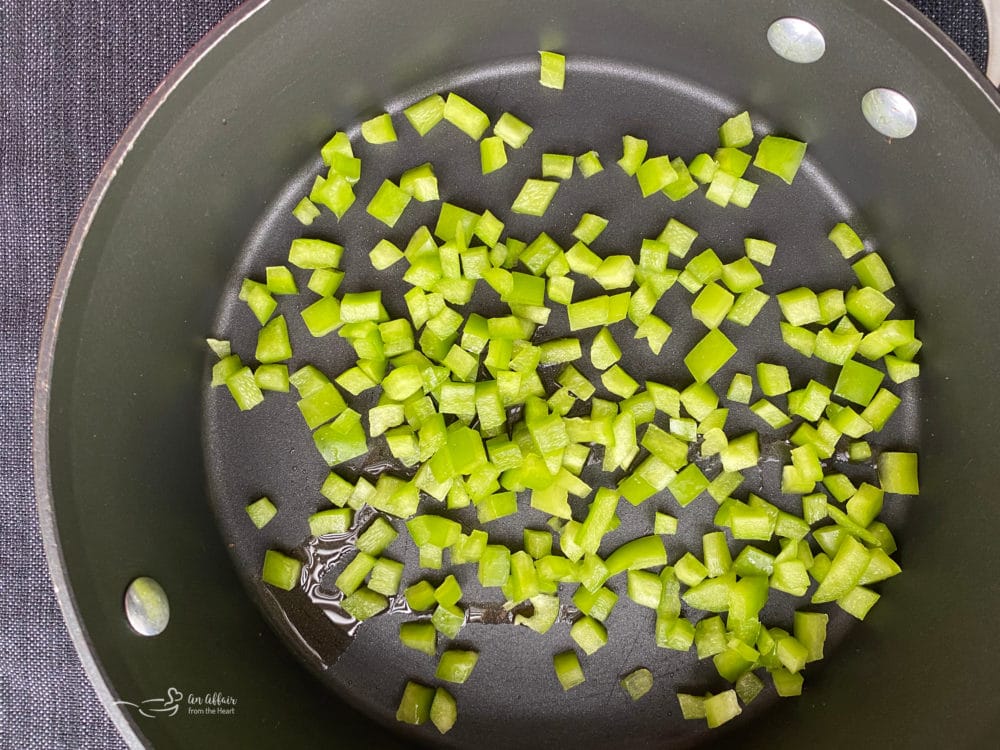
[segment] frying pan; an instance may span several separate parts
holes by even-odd
[[[710,679],[687,656],[654,654],[659,693],[631,707],[616,692],[616,677],[639,664],[638,615],[623,615],[617,639],[581,689],[564,697],[539,677],[557,646],[499,625],[470,626],[461,638],[484,649],[483,679],[461,693],[459,726],[442,741],[453,746],[688,746],[698,744],[930,747],[985,747],[1000,742],[1000,696],[992,689],[1000,658],[993,644],[999,599],[994,447],[997,357],[992,342],[1000,192],[1000,98],[953,44],[908,6],[893,0],[700,2],[327,3],[249,3],[224,22],[166,81],[122,138],[83,209],[57,280],[39,360],[35,431],[39,507],[52,574],[71,632],[96,688],[128,742],[166,747],[284,747],[318,742],[388,747],[439,740],[424,731],[403,732],[390,717],[404,679],[426,669],[393,646],[395,621],[364,629],[347,645],[298,601],[278,599],[254,581],[265,544],[299,545],[304,537],[288,513],[264,538],[239,525],[246,500],[269,492],[301,510],[315,504],[320,466],[301,427],[264,408],[238,418],[206,384],[205,334],[225,334],[247,352],[238,306],[227,303],[242,276],[282,256],[296,231],[286,212],[317,168],[314,149],[329,133],[388,107],[391,113],[433,90],[456,90],[499,111],[517,104],[542,135],[537,149],[615,152],[614,138],[631,131],[686,157],[702,149],[721,118],[749,108],[761,129],[808,139],[810,154],[795,191],[769,186],[747,214],[720,217],[699,204],[684,209],[695,226],[711,226],[720,246],[753,231],[770,232],[791,249],[782,279],[841,280],[814,255],[817,228],[847,218],[878,242],[904,293],[899,305],[917,316],[926,352],[920,384],[885,443],[920,449],[923,495],[889,513],[900,540],[904,575],[884,585],[885,598],[860,627],[836,620],[830,658],[811,673],[802,699],[758,701],[741,720],[713,734],[681,719],[669,696],[673,688],[711,689]],[[920,118],[913,136],[893,141],[873,131],[859,112],[862,95],[879,86],[905,93]],[[123,591],[143,574],[158,580],[170,599],[170,624],[158,637],[140,637],[123,616]],[[769,24],[786,16],[808,19],[825,34],[827,53],[816,63],[797,65],[775,56],[765,39]],[[453,173],[454,199],[475,209],[495,203],[460,166],[471,158],[458,138],[429,145]],[[567,91],[545,99],[532,78],[538,48],[560,48],[571,55]],[[610,182],[589,193],[647,234],[670,214],[635,207]],[[189,706],[233,707],[234,711],[148,716],[126,705],[173,698]],[[582,208],[572,197],[545,217],[553,232],[568,232]],[[364,223],[315,226],[349,247],[362,246]],[[489,190],[505,197],[526,174],[511,171]],[[301,352],[332,368],[339,354],[316,347]],[[378,173],[398,157],[372,154],[364,161]],[[773,341],[749,341],[760,357]]]

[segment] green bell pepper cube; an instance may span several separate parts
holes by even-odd
[[[433,94],[408,107],[403,110],[405,116],[417,133],[421,136],[425,135],[444,118],[445,99],[439,94]]]
[[[736,347],[719,329],[713,329],[693,348],[684,359],[685,364],[697,382],[703,383],[709,380],[737,351]]]
[[[885,492],[908,495],[919,495],[918,466],[918,457],[916,453],[900,452],[883,452],[878,459],[878,473],[880,485]]]
[[[753,164],[760,169],[770,172],[778,176],[788,184],[792,184],[806,152],[807,144],[800,141],[769,135],[761,141]]]

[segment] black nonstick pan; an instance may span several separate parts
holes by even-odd
[[[74,638],[99,693],[129,742],[159,747],[403,746],[417,742],[459,747],[646,747],[729,746],[990,747],[1000,742],[1000,699],[993,687],[1000,654],[992,645],[1000,602],[994,422],[998,357],[993,343],[1000,194],[1000,97],[957,48],[910,7],[896,0],[701,2],[408,3],[248,2],[175,71],[124,135],[85,206],[58,277],[40,356],[35,429],[38,496],[52,573]],[[265,548],[299,549],[308,535],[300,520],[321,501],[316,490],[327,471],[288,400],[238,415],[223,390],[209,391],[204,336],[231,337],[237,350],[252,351],[254,327],[235,297],[241,278],[285,257],[290,240],[305,233],[344,244],[348,285],[382,284],[386,306],[400,314],[400,281],[364,278],[373,223],[358,209],[338,225],[330,216],[305,231],[287,214],[319,168],[316,148],[337,128],[356,134],[360,121],[385,109],[393,114],[430,92],[451,90],[483,104],[493,116],[512,108],[535,126],[536,134],[513,164],[487,184],[477,173],[474,147],[456,131],[421,141],[399,120],[400,143],[386,151],[358,146],[367,171],[390,174],[430,159],[447,179],[445,197],[476,210],[507,205],[543,151],[600,151],[611,172],[623,132],[641,134],[662,151],[689,157],[714,146],[714,128],[727,117],[749,109],[758,131],[794,135],[810,142],[806,163],[792,190],[771,181],[746,213],[718,212],[705,202],[642,204],[608,174],[563,192],[544,219],[547,231],[568,236],[581,212],[597,206],[624,231],[608,243],[654,234],[672,214],[702,229],[720,253],[746,235],[766,233],[788,251],[775,266],[773,293],[795,282],[817,287],[847,284],[850,271],[816,252],[831,225],[845,219],[875,241],[897,276],[900,306],[916,317],[924,346],[920,384],[901,389],[905,405],[879,447],[920,450],[922,492],[885,515],[900,541],[903,575],[882,586],[883,600],[863,624],[833,617],[829,658],[809,672],[803,697],[789,701],[765,695],[721,731],[682,720],[672,693],[714,689],[709,665],[646,645],[634,634],[650,628],[640,611],[623,609],[584,686],[564,695],[551,679],[550,655],[572,645],[565,633],[537,639],[503,623],[470,624],[458,641],[483,650],[476,681],[462,687],[459,725],[448,735],[402,728],[392,718],[404,681],[433,669],[398,646],[399,615],[380,616],[349,638],[300,592],[273,592],[257,580]],[[140,575],[157,580],[170,602],[169,622],[158,636],[137,634],[122,610],[126,587]],[[788,18],[806,20],[823,34],[826,52],[816,62],[796,64],[776,54],[767,37],[773,22]],[[916,128],[884,112],[873,128],[861,109],[866,93],[880,89],[896,91],[912,106]],[[568,53],[567,89],[557,96],[537,85],[537,49]],[[296,348],[296,361],[342,370],[347,350],[320,339]],[[266,493],[288,509],[261,534],[246,523],[245,503]],[[655,692],[634,705],[616,685],[619,675],[645,665],[657,676]],[[783,356],[780,342],[749,337],[729,372]],[[679,382],[681,364],[639,354],[643,370]],[[433,218],[430,207],[396,226],[399,238]],[[539,226],[519,216],[508,228],[525,236]],[[358,183],[359,209],[377,186]],[[513,544],[519,531],[511,524],[497,538]],[[384,467],[374,462],[352,467],[369,475]]]

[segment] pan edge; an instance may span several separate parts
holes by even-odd
[[[46,308],[36,360],[36,370],[32,395],[32,460],[36,509],[49,576],[68,633],[87,677],[108,716],[129,747],[140,748],[148,746],[134,721],[115,701],[110,683],[96,655],[77,606],[62,553],[51,482],[49,455],[49,423],[51,386],[56,346],[66,298],[76,265],[91,226],[109,188],[137,140],[165,102],[202,60],[240,26],[269,4],[271,0],[247,0],[228,14],[179,59],[145,99],[107,156],[82,204],[56,271]]]

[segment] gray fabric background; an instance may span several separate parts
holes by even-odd
[[[48,577],[35,514],[30,457],[31,394],[39,333],[52,280],[74,218],[104,158],[142,101],[176,61],[225,14],[240,3],[235,0],[0,0],[0,268],[4,278],[0,325],[0,555],[0,749],[117,748],[124,746],[88,683],[69,640]],[[913,0],[984,66],[987,38],[979,0]]]

